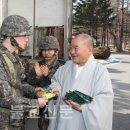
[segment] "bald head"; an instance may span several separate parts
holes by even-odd
[[[92,39],[93,41],[92,37],[87,34],[80,34],[78,35],[72,40],[70,48],[70,52],[73,62],[82,66],[83,65],[84,65],[92,54],[93,50],[93,44]]]
[[[88,46],[93,46],[93,39],[90,35],[86,34],[79,34],[78,36],[77,34],[73,40],[78,40],[83,41],[81,42]]]

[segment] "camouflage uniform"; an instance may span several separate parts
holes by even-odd
[[[38,86],[43,87],[43,88],[47,86],[51,83],[51,79],[53,75],[59,67],[65,63],[65,61],[61,59],[58,59],[58,55],[55,55],[54,58],[53,63],[52,61],[51,65],[47,65],[46,61],[47,62],[45,58],[41,56],[37,59],[40,65],[46,65],[48,66],[49,70],[49,72],[48,76],[44,77],[46,76],[43,76],[39,79],[36,78],[36,74],[34,68],[32,66],[28,66],[28,69],[25,69],[29,71],[26,71],[26,77],[27,77],[26,81],[30,84],[36,87]],[[39,48],[40,52],[43,50],[53,49],[55,50],[59,50],[59,44],[56,38],[52,36],[45,36],[47,37],[42,37],[40,40],[39,44],[40,44]],[[30,68],[32,69],[29,69]]]
[[[49,70],[49,72],[48,76],[43,76],[39,78],[41,79],[36,79],[36,74],[34,68],[29,73],[31,74],[29,75],[28,76],[27,82],[32,85],[38,87],[36,86],[44,87],[42,88],[48,87],[49,84],[50,86],[52,76],[53,76],[56,71],[59,67],[65,63],[65,61],[61,59],[58,59],[58,54],[54,56],[54,59],[52,63],[50,64],[52,65],[47,65],[46,60],[46,58],[45,60],[43,56],[39,57],[41,59],[37,59],[39,60],[39,64],[42,65],[46,65],[48,66]],[[59,49],[59,44],[56,38],[52,36],[45,36],[47,37],[42,37],[40,40],[40,45],[39,47],[40,51],[44,50],[53,49],[58,51]],[[47,130],[48,124],[49,124],[49,120],[45,118],[45,115],[49,115],[48,114],[47,108],[45,112],[45,108],[42,109],[40,109],[40,118],[38,120],[38,125],[40,130]]]
[[[29,68],[31,68],[27,70],[29,71],[26,71],[26,77],[27,77],[25,81],[29,83],[31,85],[37,87],[39,86],[43,88],[47,87],[51,82],[51,79],[54,74],[59,67],[65,63],[64,60],[58,59],[54,59],[56,60],[52,63],[54,64],[48,65],[49,71],[49,72],[48,76],[44,77],[46,76],[43,76],[38,79],[36,78],[36,74],[34,69],[31,65]],[[46,62],[44,58],[42,59],[41,57],[39,63],[42,62],[43,65],[46,65]]]
[[[12,16],[7,17],[3,22],[0,33],[2,37],[1,39],[0,48],[0,130],[22,130],[24,129],[23,126],[25,116],[24,115],[26,111],[27,113],[30,109],[39,107],[38,106],[38,103],[36,99],[32,99],[26,98],[22,95],[27,94],[34,94],[35,89],[30,85],[28,84],[22,84],[21,81],[23,77],[24,79],[24,73],[23,75],[24,70],[22,66],[21,62],[18,56],[14,53],[12,53],[3,46],[2,45],[2,40],[7,37],[14,37],[22,35],[30,35],[29,25],[26,19],[21,16],[16,15],[12,15]],[[18,109],[19,107],[22,113],[21,114],[19,113]],[[14,107],[18,107],[17,110],[12,108],[16,108]],[[14,45],[14,43],[11,44]],[[21,27],[21,31],[20,29]]]

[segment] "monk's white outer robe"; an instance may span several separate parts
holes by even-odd
[[[81,71],[75,79],[76,71],[76,64],[71,61],[69,61],[63,66],[59,68],[55,74],[52,79],[52,83],[49,87],[59,87],[61,91],[61,97],[64,97],[65,94],[71,90],[77,90],[90,96],[93,97],[93,101],[89,104],[83,104],[81,107],[83,112],[79,112],[75,110],[70,108],[69,106],[65,104],[63,100],[61,99],[57,101],[57,104],[59,104],[60,108],[57,113],[57,118],[56,120],[52,118],[50,121],[50,124],[48,130],[112,130],[112,125],[113,105],[113,91],[111,82],[108,71],[107,71],[106,67],[97,62],[94,58],[92,54],[89,59],[82,69]],[[52,108],[55,113],[56,113],[52,104],[53,101],[49,103],[49,108],[51,112]]]

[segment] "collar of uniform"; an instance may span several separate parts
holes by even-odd
[[[53,68],[56,64],[57,65],[58,60],[57,56],[52,62],[49,66],[48,64],[49,69]]]
[[[3,51],[8,57],[10,59],[12,60],[10,61],[17,62],[16,55],[15,57],[14,53],[11,53],[8,49],[3,46],[1,46]]]

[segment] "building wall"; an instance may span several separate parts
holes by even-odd
[[[0,25],[1,27],[2,19],[2,0],[0,0]]]
[[[33,31],[33,25],[34,27],[33,22],[33,1],[31,0],[8,0],[8,16],[11,15],[15,15],[13,14],[24,16],[26,19],[27,17],[27,19],[32,27],[32,33]],[[29,36],[29,50],[31,56],[33,52],[33,36],[32,34],[30,38]]]
[[[8,1],[7,3],[8,0],[0,0],[0,27],[1,25],[3,20],[8,14],[8,4],[7,6]]]
[[[72,0],[0,0],[0,26],[2,22],[2,21],[6,16],[15,14],[24,16],[24,17],[28,19],[29,22],[32,27],[32,31],[34,32],[34,27],[62,27],[60,26],[64,27],[64,35],[63,33],[64,39],[64,43],[61,43],[65,45],[64,48],[67,48],[68,44],[68,38],[70,37],[71,31],[71,22],[72,4]],[[34,49],[35,39],[34,35],[32,35],[29,40],[29,50],[31,53],[32,56],[34,53]],[[69,49],[65,49],[65,54],[67,54],[68,50]]]
[[[35,17],[36,21],[34,22],[36,22],[36,26],[60,26],[64,25],[65,13],[65,0],[50,0],[52,1],[48,0],[36,0],[36,8],[35,10],[36,14],[35,12],[36,19]]]
[[[35,8],[34,5],[34,0],[8,0],[8,15],[15,14],[19,14],[27,18],[33,26],[33,22],[35,22],[35,26],[60,26],[64,25],[64,15],[65,9],[64,4],[65,0],[51,0],[51,3],[50,0],[35,0]]]
[[[60,26],[64,25],[65,9],[65,8],[64,4],[65,0],[32,0],[8,0],[8,15],[16,14],[21,15],[28,19],[28,20],[32,27],[33,28],[37,26],[38,27],[56,26]],[[34,51],[34,47],[33,49],[34,44],[33,35],[29,40],[29,49],[31,53],[31,56]]]

